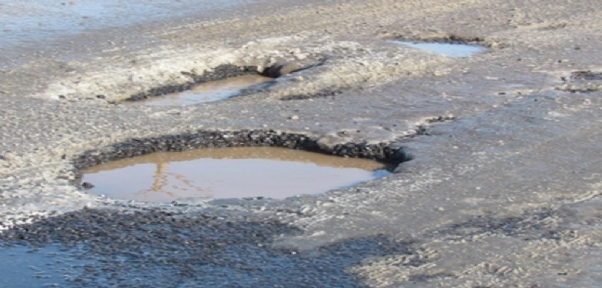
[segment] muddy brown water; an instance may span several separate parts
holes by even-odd
[[[82,181],[96,185],[88,192],[114,198],[151,202],[168,202],[178,199],[194,197],[213,198],[227,198],[264,197],[280,199],[296,195],[322,193],[333,189],[351,186],[390,174],[383,163],[367,159],[347,158],[291,149],[270,147],[238,147],[234,148],[201,149],[182,152],[157,153],[115,161],[84,170]]]
[[[234,96],[249,88],[274,80],[273,78],[257,75],[245,75],[203,83],[196,86],[191,90],[155,97],[151,97],[141,101],[131,102],[134,103],[142,103],[151,106],[177,106],[190,105],[200,103],[224,100]]]

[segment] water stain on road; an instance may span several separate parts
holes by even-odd
[[[93,183],[94,187],[88,192],[114,198],[152,202],[168,202],[178,199],[195,197],[219,198],[267,197],[277,199],[304,194],[318,194],[334,189],[347,187],[388,175],[385,164],[368,159],[346,158],[284,148],[266,147],[237,147],[233,148],[199,149],[190,151],[157,153],[115,161],[89,168],[83,171],[83,181]]]

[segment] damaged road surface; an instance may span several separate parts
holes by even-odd
[[[265,1],[222,1],[228,5],[203,6],[193,1],[149,1],[145,9],[129,4],[91,6],[90,1],[76,1],[43,6],[44,0],[28,4],[0,3],[3,42],[0,58],[0,256],[0,287],[602,287],[602,53],[602,9],[596,0],[473,1]],[[396,167],[391,175],[316,195],[220,199],[192,197],[161,203],[118,199],[90,193],[91,182],[80,186],[83,168],[157,152],[180,152],[203,148],[219,149],[226,147],[280,147],[346,157],[375,159]],[[269,81],[208,102],[185,105],[140,105],[132,100],[156,99],[248,75],[270,77]],[[464,44],[479,47],[479,53],[456,57],[396,43]]]

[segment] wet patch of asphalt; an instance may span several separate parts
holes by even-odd
[[[77,246],[84,248],[72,249],[75,257],[94,257],[94,263],[86,264],[81,275],[75,275],[67,282],[74,287],[148,287],[146,282],[160,287],[365,287],[357,277],[345,271],[351,267],[370,257],[381,257],[387,255],[411,255],[415,253],[414,242],[393,241],[381,235],[343,241],[314,250],[302,252],[270,248],[271,240],[282,235],[298,235],[301,229],[270,220],[259,220],[238,216],[223,218],[210,215],[170,212],[154,209],[123,214],[109,209],[84,209],[54,217],[39,219],[33,223],[14,227],[0,234],[1,245],[20,245],[41,247],[56,243],[73,248]]]

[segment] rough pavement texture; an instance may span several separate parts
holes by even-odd
[[[95,260],[65,285],[79,287],[101,286],[248,287],[601,287],[602,199],[602,37],[602,7],[594,0],[565,1],[557,0],[511,1],[491,0],[447,1],[381,1],[277,2],[210,19],[163,20],[149,26],[137,25],[67,36],[40,45],[4,48],[0,61],[0,199],[1,243],[37,246],[58,242]],[[400,164],[394,175],[347,189],[334,190],[319,196],[301,196],[278,201],[266,199],[221,200],[191,199],[161,205],[121,201],[89,195],[72,184],[78,173],[76,163],[89,150],[107,151],[129,141],[197,133],[201,131],[270,131],[308,136],[326,151],[345,143],[384,144],[401,149],[413,160]],[[256,68],[258,74],[284,62],[309,68],[280,77],[266,88],[224,101],[184,107],[150,107],[122,101],[161,87],[183,87],[206,74],[222,64]],[[485,46],[490,50],[468,58],[452,58],[395,44],[392,39],[469,42]]]

